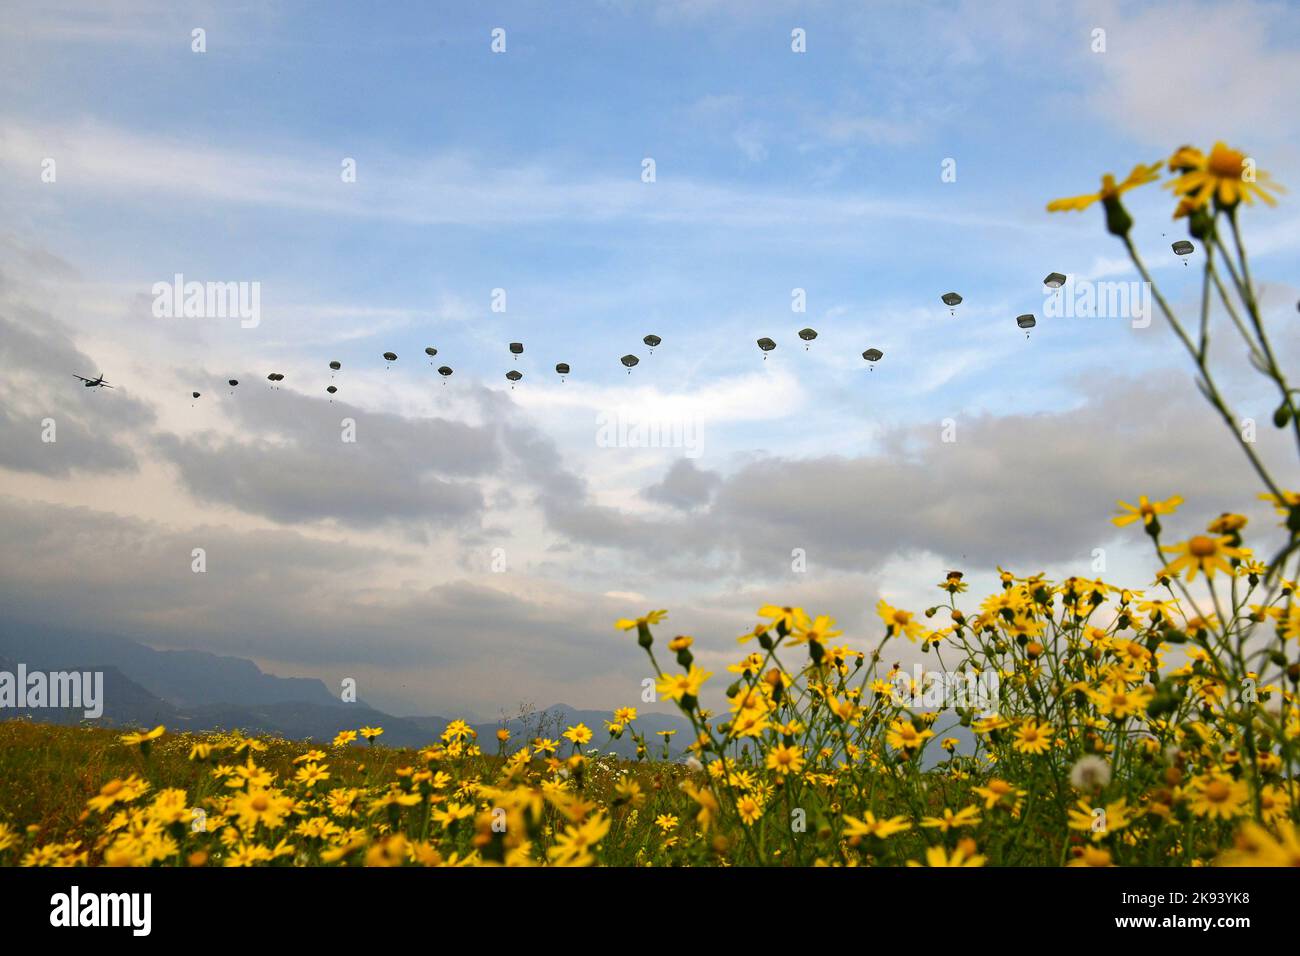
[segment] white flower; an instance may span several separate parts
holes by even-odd
[[[703,765],[698,758],[692,755],[685,762],[687,767],[693,771],[698,771],[703,769]]]
[[[1070,770],[1070,782],[1077,789],[1083,791],[1091,791],[1104,789],[1111,780],[1111,767],[1103,758],[1093,755],[1085,755],[1078,760]]]

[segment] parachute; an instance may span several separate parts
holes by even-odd
[[[233,394],[233,388],[239,384],[238,380],[234,379],[231,379],[227,381],[229,385],[232,389]]]
[[[662,341],[660,336],[653,334],[648,334],[643,339],[644,344],[650,348],[650,353],[653,354],[654,347],[659,345]]]
[[[425,348],[425,354],[432,357],[437,355],[437,348],[430,346]]]
[[[284,380],[284,375],[276,372],[271,372],[267,377],[272,384],[273,389],[280,381]]]
[[[1025,314],[1017,317],[1016,321],[1019,328],[1026,330],[1026,339],[1029,335],[1028,330],[1036,326],[1036,318],[1031,314]]]
[[[327,393],[334,395],[337,391],[337,386],[331,385],[326,388]]]
[[[764,337],[757,340],[757,345],[764,354],[764,360],[766,360],[767,353],[776,348],[776,343],[770,338]]]
[[[628,374],[630,374],[632,368],[636,366],[639,362],[638,356],[632,354],[628,354],[621,357],[620,361],[628,370]]]
[[[1191,254],[1195,249],[1194,244],[1187,240],[1180,240],[1173,243],[1171,247],[1174,253],[1181,257],[1185,257]],[[1186,260],[1183,264],[1186,265]]]
[[[561,376],[562,382],[564,379],[563,377],[570,373],[570,366],[566,363],[557,363],[554,370]]]
[[[955,315],[955,307],[960,304],[963,300],[961,295],[955,292],[950,292],[943,295],[941,299],[944,303],[950,307],[950,314]]]
[[[522,379],[523,374],[517,370],[512,370],[506,373],[506,378],[512,382],[511,389],[515,386],[512,384]]]
[[[329,362],[329,368],[334,371],[337,371],[341,369],[341,363],[337,360]]]
[[[862,357],[867,361],[873,363],[878,361],[883,357],[883,353],[881,350],[874,348],[869,348],[862,353]]]
[[[443,379],[443,383],[445,386],[447,378],[453,374],[453,370],[450,366],[443,365],[438,368],[438,373]]]
[[[809,344],[817,338],[818,334],[813,328],[804,328],[798,332],[798,336],[806,343],[805,350],[808,350]]]
[[[523,353],[524,347],[522,343],[516,342],[509,343],[509,351],[517,357],[518,355]]]
[[[1058,272],[1050,272],[1044,279],[1044,285],[1053,289],[1058,289],[1062,287],[1066,281],[1066,276]]]
[[[200,393],[196,391],[192,392],[192,397],[195,399],[201,397],[201,393]]]
[[[396,353],[389,351],[383,353],[383,357],[387,362],[391,363],[397,360],[398,357]]]

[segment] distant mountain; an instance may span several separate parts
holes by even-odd
[[[125,676],[116,667],[97,666],[66,668],[70,670],[97,670],[103,672],[102,702],[103,714],[94,722],[126,727],[166,725],[173,727],[180,726],[180,714],[173,705],[155,696]],[[74,725],[86,721],[85,708],[6,708],[0,712],[0,719],[28,718],[37,722]],[[17,662],[0,655],[0,671],[17,674]],[[30,672],[35,666],[25,660]]]
[[[250,660],[195,651],[157,650],[130,639],[114,635],[86,634],[48,628],[40,625],[0,622],[0,655],[25,662],[29,668],[49,669],[115,667],[150,694],[184,708],[218,704],[249,706],[301,701],[326,706],[346,706],[317,678],[280,677],[264,673]]]
[[[329,743],[340,731],[375,725],[384,728],[382,742],[387,746],[418,748],[438,740],[450,721],[442,715],[394,717],[362,702],[344,703],[319,680],[268,675],[250,660],[193,651],[160,651],[121,636],[77,634],[0,622],[0,670],[16,671],[16,661],[23,661],[29,670],[98,670],[104,672],[104,713],[99,722],[118,727],[151,727],[162,723],[172,730],[240,730],[248,734]],[[503,722],[512,735],[506,750],[513,751],[537,736],[559,739],[566,728],[581,723],[592,729],[593,739],[583,750],[635,757],[636,745],[630,735],[611,741],[605,724],[613,717],[611,711],[578,709],[563,703],[521,716],[510,717]],[[635,725],[646,738],[651,758],[661,758],[667,741],[669,759],[681,760],[694,736],[688,721],[680,715],[642,710]],[[43,709],[21,711],[0,709],[0,719],[23,717],[42,722],[76,724],[85,720],[82,710]],[[484,752],[496,753],[496,733],[503,721],[471,723]],[[972,753],[974,742],[971,731],[957,726],[943,734],[959,738],[958,753]],[[946,756],[941,749],[928,746],[925,766],[932,766]],[[948,727],[952,715],[945,713],[935,727]]]

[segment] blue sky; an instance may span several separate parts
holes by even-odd
[[[1115,318],[1045,320],[1042,276],[1057,270],[1083,280],[1135,280],[1095,211],[1048,217],[1047,199],[1094,190],[1101,175],[1225,137],[1293,188],[1300,180],[1297,123],[1288,94],[1300,83],[1300,10],[1288,3],[854,4],[668,0],[658,2],[333,5],[16,3],[0,15],[0,164],[6,319],[72,348],[141,407],[137,430],[113,433],[112,418],[87,420],[87,435],[132,449],[135,466],[112,476],[1,463],[0,492],[59,521],[127,522],[147,552],[170,537],[279,535],[293,555],[324,547],[355,557],[326,572],[305,558],[297,570],[354,612],[364,608],[381,638],[337,633],[312,644],[304,594],[154,588],[157,570],[125,564],[103,588],[141,597],[68,610],[158,644],[251,653],[218,622],[231,618],[267,637],[254,656],[278,672],[363,675],[362,695],[404,711],[510,706],[503,694],[610,707],[632,692],[635,658],[607,648],[607,617],[665,605],[725,656],[757,606],[785,591],[866,631],[877,594],[922,600],[946,562],[994,557],[1064,567],[1113,542],[1105,516],[1127,472],[1140,479],[1151,437],[1169,443],[1168,475],[1188,470],[1199,400],[1158,316],[1147,330]],[[262,323],[151,318],[149,288],[179,272],[191,279],[261,283]],[[377,458],[331,479],[332,444],[307,454],[299,427],[329,431],[345,409],[358,418],[362,446],[375,419],[400,451],[403,423],[439,428],[431,462]],[[1292,320],[1300,233],[1287,204],[1246,218],[1268,306]],[[1168,194],[1153,185],[1133,195],[1137,239],[1168,297],[1185,305],[1197,293],[1196,272],[1172,254]],[[682,449],[600,448],[595,420],[621,414],[701,426],[701,454],[683,465]],[[317,486],[261,487],[251,469],[278,448],[300,453]],[[926,512],[927,533],[870,535],[872,508]],[[1218,513],[1250,491],[1228,464],[1205,487],[1205,512]],[[1269,414],[1233,353],[1224,354],[1244,414]],[[489,434],[494,449],[476,470],[459,438]],[[285,372],[287,400],[271,407],[261,379],[272,368]],[[207,483],[214,449],[251,464]],[[957,423],[960,462],[935,445],[945,418]],[[344,362],[338,407],[324,401],[330,358]],[[1147,558],[1115,540],[1116,562],[1144,577]],[[813,572],[794,579],[786,567],[791,547],[807,547]],[[907,499],[911,466],[936,479],[925,499]],[[444,386],[420,352],[428,344],[457,372]],[[430,483],[470,507],[418,506]],[[672,505],[655,489],[669,477],[699,499]],[[398,483],[357,514],[347,505],[383,480]],[[421,603],[449,632],[411,631]],[[521,657],[508,678],[491,678],[504,647]],[[1024,527],[1010,533],[997,508],[1022,506]],[[1076,541],[1060,527],[1086,514],[1094,530]],[[487,568],[498,545],[512,556],[505,575]],[[275,577],[244,548],[251,581]],[[1014,325],[1024,311],[1041,319],[1028,340]],[[464,651],[474,627],[490,636],[479,655]],[[953,317],[938,296],[954,289],[966,298]],[[10,397],[15,423],[41,403]],[[808,324],[821,334],[806,352],[794,332]],[[57,183],[40,182],[43,158],[57,160]],[[753,342],[761,335],[780,343],[765,362]],[[791,313],[793,288],[806,289],[807,313]],[[193,28],[206,29],[207,53],[190,51]],[[807,53],[790,51],[793,28],[806,30]],[[873,371],[860,356],[871,345],[886,353]],[[345,157],[357,160],[357,182],[339,179]],[[639,340],[653,331],[665,340],[651,357]],[[70,587],[54,573],[30,594]],[[403,467],[425,469],[412,488],[400,484]],[[617,362],[627,351],[643,359],[630,376]],[[507,290],[507,312],[490,311],[496,288]],[[496,27],[506,30],[506,53],[489,49]],[[236,397],[218,384],[233,375],[246,382]],[[656,182],[640,181],[645,157],[656,161]],[[943,160],[956,160],[956,182],[941,181]],[[563,384],[550,369],[559,360],[575,369]]]

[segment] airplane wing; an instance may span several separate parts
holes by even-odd
[[[90,382],[91,380],[85,377],[78,375],[74,373],[74,377],[77,378],[83,382]]]
[[[101,387],[109,388],[113,388],[115,387],[106,383],[100,382],[99,385]]]

